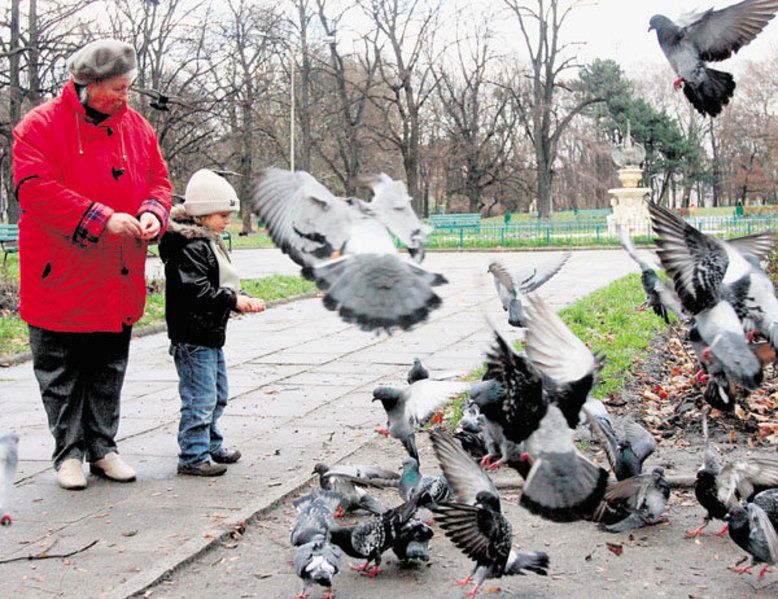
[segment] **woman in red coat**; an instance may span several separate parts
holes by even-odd
[[[135,479],[135,472],[119,457],[114,439],[118,429],[120,393],[127,365],[131,327],[142,316],[145,303],[145,259],[147,242],[160,236],[167,224],[172,190],[154,130],[141,115],[127,106],[127,93],[136,73],[136,53],[130,45],[106,38],[86,45],[67,61],[72,76],[60,95],[30,111],[14,130],[13,166],[16,195],[22,208],[19,223],[20,271],[20,315],[29,325],[34,368],[55,443],[53,458],[59,484],[65,489],[85,489],[86,483],[82,463],[86,457],[93,473],[126,483]]]

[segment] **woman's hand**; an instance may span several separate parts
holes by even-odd
[[[257,312],[263,312],[266,308],[265,303],[260,299],[238,294],[236,306],[236,310],[242,313]]]
[[[141,225],[137,219],[128,213],[114,212],[109,218],[106,224],[106,228],[111,234],[118,235],[131,236],[141,238],[142,230]]]
[[[157,237],[161,229],[161,225],[157,217],[153,214],[149,212],[143,212],[139,218],[139,222],[141,231],[140,238],[142,240],[150,240]]]

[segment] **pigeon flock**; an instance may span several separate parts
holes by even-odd
[[[471,572],[459,582],[474,597],[485,580],[528,573],[547,575],[551,557],[543,551],[514,551],[512,525],[502,512],[500,495],[488,472],[506,465],[522,479],[520,505],[532,514],[557,522],[591,521],[602,531],[620,533],[667,521],[664,515],[671,491],[662,467],[644,467],[657,447],[654,436],[634,420],[612,418],[604,404],[590,395],[607,356],[594,355],[535,291],[565,266],[569,252],[555,263],[514,273],[497,260],[487,265],[509,325],[524,330],[521,352],[490,323],[492,341],[485,354],[485,375],[475,385],[434,375],[416,358],[402,386],[374,388],[372,400],[382,405],[388,424],[376,432],[400,441],[408,456],[397,473],[381,467],[316,464],[320,488],[296,503],[299,514],[292,530],[295,569],[304,583],[303,598],[312,582],[325,587],[329,598],[342,553],[366,561],[356,569],[366,576],[378,575],[383,554],[391,548],[401,561],[429,561],[428,543],[437,526],[473,563]],[[432,288],[447,279],[420,266],[428,231],[414,215],[405,186],[382,174],[362,180],[374,188],[372,201],[335,197],[307,173],[271,169],[261,174],[256,189],[256,209],[276,243],[325,291],[324,306],[367,331],[407,329],[425,320],[441,301]],[[702,233],[667,209],[648,202],[657,247],[656,255],[669,280],[638,254],[626,230],[619,232],[622,245],[639,267],[647,305],[660,318],[684,328],[699,365],[697,379],[711,408],[727,412],[763,383],[765,365],[774,362],[778,341],[778,299],[761,263],[773,252],[773,236],[765,233],[724,241]],[[686,535],[697,536],[712,518],[726,520],[730,538],[753,557],[753,564],[778,564],[778,460],[761,457],[720,465],[706,435],[706,445],[694,492],[706,513],[704,525]],[[607,457],[607,468],[580,452],[573,439],[578,426],[587,426]],[[416,439],[426,426],[442,474],[432,476],[421,460]],[[466,396],[457,430],[451,434],[442,428],[443,411],[452,398]],[[397,487],[397,504],[386,508],[369,495],[369,490]],[[370,519],[342,527],[334,519],[347,514],[368,514]],[[412,261],[400,257],[393,239],[408,247]],[[745,1],[745,8],[772,3]]]

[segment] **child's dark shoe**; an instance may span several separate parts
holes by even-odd
[[[209,477],[223,475],[227,470],[226,466],[214,464],[207,460],[191,466],[183,466],[179,464],[177,468],[178,474],[185,475]]]
[[[240,459],[242,454],[237,448],[233,448],[229,449],[222,448],[218,453],[210,454],[213,461],[219,464],[231,464],[236,463]]]

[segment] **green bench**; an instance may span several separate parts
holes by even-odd
[[[231,252],[232,250],[232,236],[230,232],[228,231],[224,231],[221,235],[222,239],[227,243],[229,251]]]
[[[9,253],[14,253],[18,252],[18,226],[15,224],[0,224],[0,246],[4,253],[4,263],[5,265]]]
[[[436,229],[440,229],[444,228],[449,230],[467,228],[473,228],[480,231],[481,221],[481,215],[476,213],[474,214],[436,214],[430,215],[428,222]]]

